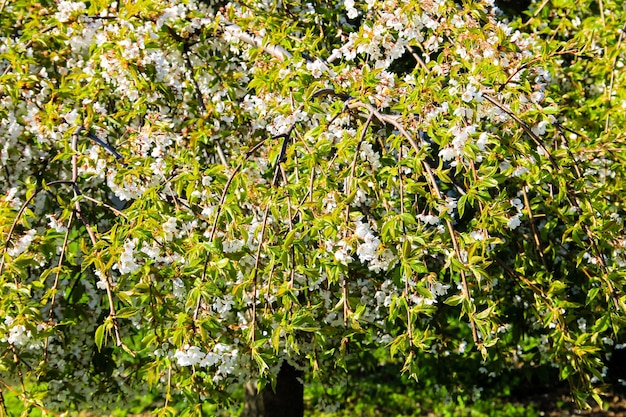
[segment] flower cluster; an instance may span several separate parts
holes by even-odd
[[[209,367],[215,367],[215,372],[213,376],[213,381],[218,381],[232,374],[236,367],[239,353],[237,348],[219,343],[214,346],[212,350],[206,353],[200,348],[196,346],[185,345],[173,354],[173,358],[177,361],[178,365],[183,367],[192,366],[198,366],[202,368]]]
[[[33,241],[37,232],[38,231],[32,229],[28,231],[15,242],[13,246],[6,251],[12,257],[16,257],[26,251]]]

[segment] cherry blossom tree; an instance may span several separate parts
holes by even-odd
[[[378,350],[403,362],[405,374],[426,380],[432,364],[475,364],[488,380],[516,368],[554,367],[581,405],[589,397],[602,401],[608,352],[623,343],[626,242],[624,238],[624,142],[626,100],[624,30],[626,11],[619,1],[534,2],[525,17],[508,17],[490,0],[472,2],[383,0],[306,2],[257,0],[219,5],[191,0],[0,2],[0,176],[0,393],[14,393],[29,407],[51,412],[87,402],[98,409],[115,406],[148,391],[160,394],[159,415],[201,415],[202,402],[228,403],[231,394],[250,382],[270,389],[284,372],[321,380]],[[477,385],[474,372],[458,365],[459,382]]]

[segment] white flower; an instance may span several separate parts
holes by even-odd
[[[354,207],[359,207],[367,202],[367,194],[364,190],[360,189],[358,189],[354,198],[351,204]]]
[[[363,240],[366,240],[374,237],[373,232],[372,232],[368,223],[364,223],[359,220],[356,222],[355,235],[358,237]]]
[[[442,296],[446,294],[450,287],[450,285],[440,283],[435,281],[436,282],[431,282],[430,287],[431,292],[435,297],[440,296]]]
[[[486,132],[482,132],[479,136],[478,140],[476,143],[476,144],[480,150],[484,151],[486,148],[487,141],[488,139],[488,135]]]
[[[213,300],[212,309],[221,317],[226,316],[231,310],[234,304],[233,297],[232,295],[228,294],[221,298],[216,298]]]
[[[240,240],[227,240],[222,243],[223,251],[225,253],[230,253],[239,252],[243,247],[245,242],[244,241],[239,239]]]
[[[368,269],[376,273],[380,272],[382,270],[387,271],[396,259],[394,253],[389,249],[384,249],[382,253],[377,257],[371,260],[369,264]]]
[[[21,200],[20,199],[16,197],[17,191],[17,187],[13,187],[8,190],[6,195],[5,200],[8,203],[15,209],[19,209],[22,204]]]
[[[67,231],[67,227],[62,223],[57,220],[55,215],[54,215],[49,214],[45,216],[50,220],[48,224],[50,228],[55,230],[60,233],[64,233]]]
[[[58,10],[55,14],[55,18],[60,22],[63,23],[68,21],[72,13],[75,12],[85,10],[85,4],[81,2],[64,1],[60,1],[58,5]]]
[[[136,244],[134,240],[127,240],[124,245],[124,250],[120,257],[120,262],[117,263],[112,267],[118,270],[121,274],[132,273],[137,271],[140,267],[135,261],[134,250]]]
[[[306,67],[311,73],[311,75],[315,78],[319,78],[322,76],[323,72],[326,68],[326,67],[323,62],[318,59],[313,62],[307,62]]]
[[[524,205],[520,199],[519,198],[515,198],[511,200],[510,201],[511,205],[515,207],[520,213],[524,207]]]
[[[350,248],[347,242],[343,239],[336,242],[330,240],[325,242],[325,246],[327,251],[333,253],[335,260],[344,264],[350,263],[353,259],[349,254],[349,250]]]
[[[12,327],[9,332],[9,336],[7,340],[8,343],[18,348],[19,348],[28,343],[28,342],[31,337],[31,332],[26,330],[26,327],[23,325],[17,325]]]
[[[544,100],[545,96],[544,92],[540,91],[536,91],[531,94],[531,101],[535,103],[539,103]]]
[[[337,205],[334,194],[328,194],[327,196],[323,198],[322,202],[324,206],[324,209],[325,213],[330,213],[333,209],[337,207]]]
[[[466,87],[465,91],[462,95],[462,100],[466,102],[470,102],[473,100],[477,100],[475,101],[480,102],[484,99],[482,99],[482,94],[478,89],[477,87],[469,83]]]
[[[542,121],[538,123],[538,124],[531,128],[531,130],[535,135],[540,136],[544,135],[546,131],[547,126],[547,122],[546,121]]]
[[[519,166],[513,171],[512,176],[515,177],[519,177],[529,172],[530,171],[528,168],[521,166]]]
[[[470,237],[475,240],[477,241],[481,241],[486,239],[489,238],[488,232],[487,231],[483,229],[484,230],[475,230],[470,233]]]
[[[377,251],[381,241],[372,232],[368,223],[364,223],[359,220],[356,223],[355,235],[365,242],[358,246],[356,252],[361,262],[364,263],[371,261],[377,256]]]
[[[351,9],[347,9],[347,15],[349,19],[355,19],[357,16],[358,18],[358,13],[357,9],[353,8],[349,8]]]
[[[419,220],[429,225],[436,225],[439,223],[440,219],[436,216],[429,214],[427,215],[419,214],[415,217]]]
[[[177,233],[177,219],[174,217],[169,217],[167,221],[163,224],[163,229],[165,233],[165,238],[167,241],[171,241],[176,233]]]
[[[182,349],[177,351],[174,355],[175,360],[176,359],[179,366],[194,366],[199,364],[205,358],[205,354],[199,347],[195,346],[185,345]]]
[[[508,223],[507,225],[509,229],[513,230],[520,226],[521,224],[520,218],[521,214],[516,214],[516,215],[509,218]]]
[[[361,144],[359,155],[360,154],[361,159],[366,160],[370,163],[373,170],[377,170],[381,166],[380,161],[380,157],[378,153],[373,150],[371,143],[365,142]]]
[[[106,290],[108,285],[106,279],[107,279],[105,275],[102,271],[96,269],[95,274],[99,279],[99,280],[96,284],[97,288],[101,290]]]
[[[68,113],[63,116],[63,117],[66,122],[72,126],[77,119],[78,117],[78,111],[75,109]]]
[[[363,263],[370,261],[376,256],[377,251],[380,241],[378,238],[371,236],[366,239],[365,242],[359,245],[356,252],[359,257],[359,260]]]
[[[440,150],[438,154],[442,159],[445,162],[453,160],[457,157],[458,153],[456,149],[454,147],[450,146]]]
[[[173,293],[174,297],[178,299],[182,299],[185,295],[186,291],[185,292],[185,287],[183,282],[180,278],[176,277],[172,282],[173,286]]]
[[[32,242],[36,233],[34,229],[28,231],[15,243],[13,247],[7,250],[7,252],[11,257],[15,257],[25,252]]]
[[[155,242],[152,246],[146,243],[143,243],[141,250],[144,254],[145,254],[150,258],[154,260],[158,260],[160,256],[160,248]]]

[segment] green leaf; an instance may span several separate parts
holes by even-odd
[[[457,294],[449,297],[443,302],[446,304],[452,306],[457,306],[459,305],[464,301],[465,297],[461,294]]]
[[[103,343],[104,342],[105,332],[107,332],[107,322],[106,322],[97,327],[97,328],[95,332],[94,339],[96,345],[99,351],[101,352]]]
[[[297,231],[298,230],[294,229],[290,231],[289,231],[284,240],[282,247],[285,250],[290,250],[297,232]]]
[[[140,313],[142,310],[141,308],[133,307],[125,307],[116,311],[116,317],[122,319],[124,319],[132,317]]]

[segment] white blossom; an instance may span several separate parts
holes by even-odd
[[[508,221],[507,227],[512,230],[513,230],[520,226],[521,225],[521,221],[520,218],[521,214],[517,214],[509,218]]]
[[[17,240],[12,247],[7,250],[7,252],[11,257],[15,257],[21,254],[26,251],[34,239],[36,234],[36,230],[32,229],[27,231],[24,235]]]
[[[543,120],[531,128],[531,130],[535,135],[540,136],[544,135],[546,131],[547,126],[547,122]]]
[[[177,351],[173,356],[176,359],[179,366],[194,366],[199,364],[203,360],[206,355],[198,346],[192,346],[188,345],[184,345],[182,349]]]
[[[120,257],[120,261],[112,266],[113,268],[118,270],[122,274],[133,273],[137,271],[140,267],[135,260],[135,246],[136,244],[134,240],[127,240],[124,244],[124,249]]]
[[[183,299],[186,293],[185,288],[185,286],[182,280],[178,277],[172,281],[173,289],[173,294],[175,298],[179,299]]]
[[[308,62],[306,65],[307,70],[309,70],[314,78],[319,78],[322,76],[323,72],[326,68],[325,64],[321,61],[318,59],[312,62]]]
[[[58,3],[58,10],[55,14],[55,17],[59,22],[64,23],[70,20],[70,17],[72,13],[85,10],[85,4],[82,2],[65,1],[63,0]]]
[[[31,331],[27,330],[25,326],[20,324],[14,326],[10,329],[8,339],[7,337],[7,342],[17,348],[19,348],[27,344],[32,336]]]
[[[50,220],[48,224],[50,228],[60,233],[64,233],[67,231],[67,227],[62,223],[58,221],[55,215],[49,214],[45,216]]]
[[[172,241],[177,232],[177,219],[174,217],[169,217],[167,221],[163,224],[163,230],[165,234],[165,237],[166,241]]]

